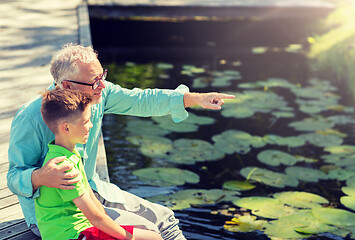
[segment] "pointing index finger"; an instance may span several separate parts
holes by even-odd
[[[219,94],[218,97],[222,99],[232,99],[236,97],[234,95],[226,94]]]

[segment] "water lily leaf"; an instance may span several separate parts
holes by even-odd
[[[294,128],[295,130],[300,131],[315,131],[324,130],[328,128],[332,128],[335,124],[332,122],[328,120],[324,119],[314,119],[308,118],[301,121],[290,122],[289,126]]]
[[[209,190],[195,189],[191,189],[187,190],[183,190],[170,195],[160,195],[148,198],[148,200],[153,202],[160,203],[168,207],[173,210],[180,210],[188,208],[192,206],[192,205],[196,205],[215,204],[222,201],[233,201],[239,198],[238,196],[240,193],[236,191],[232,191],[216,189]]]
[[[256,216],[248,215],[244,215],[237,218],[234,218],[230,220],[232,221],[227,221],[224,226],[225,229],[232,232],[249,232],[257,230],[263,230],[264,226],[267,222],[268,221],[262,220],[257,220]]]
[[[343,145],[339,146],[334,146],[325,148],[324,150],[333,154],[342,155],[346,155],[355,154],[355,146],[351,145]]]
[[[272,198],[264,197],[246,197],[244,198],[240,198],[234,201],[233,202],[234,205],[244,208],[252,210],[253,214],[258,216],[267,218],[276,219],[282,216],[284,216],[292,214],[297,210],[293,208],[286,206],[280,201],[276,199]]]
[[[353,116],[341,115],[334,115],[336,116],[331,116],[327,117],[327,119],[335,123],[336,124],[342,125],[347,124],[354,124],[355,122],[355,118]]]
[[[273,166],[279,166],[280,164],[289,165],[294,165],[297,161],[295,157],[287,153],[282,152],[277,150],[264,150],[257,155],[258,160],[266,164]]]
[[[145,155],[149,157],[165,157],[165,156],[168,152],[172,151],[172,142],[170,139],[157,136],[150,136],[144,135],[142,136],[130,136],[126,137],[127,141],[128,141],[135,145],[139,145],[140,147],[140,151]]]
[[[353,177],[348,178],[346,181],[347,186],[355,186],[355,176],[351,176]]]
[[[251,109],[246,107],[238,106],[234,107],[236,108],[228,108],[224,110],[223,110],[221,114],[225,117],[246,118],[253,116],[255,112]]]
[[[317,134],[328,135],[332,135],[342,138],[346,138],[347,136],[347,134],[334,129],[326,129],[322,131],[316,131]]]
[[[198,77],[194,79],[193,78],[193,82],[192,87],[195,88],[204,88],[208,86],[209,86],[209,85],[212,80],[210,78],[206,77]]]
[[[143,169],[139,169],[132,172],[134,175],[138,176],[141,180],[150,184],[150,185],[159,186],[163,185],[164,186],[183,185],[186,183],[198,183],[199,181],[199,176],[196,174],[190,171],[176,168],[145,168]]]
[[[166,156],[169,161],[176,162],[182,164],[193,164],[196,162],[207,161],[211,161],[223,158],[224,154],[217,149],[211,144],[209,142],[197,139],[180,139],[175,141],[174,141],[173,145],[174,149],[168,156]]]
[[[295,177],[287,175],[280,173],[273,172],[269,170],[256,167],[246,167],[240,170],[241,175],[247,179],[248,180],[252,180],[263,183],[266,185],[279,188],[284,188],[285,186],[289,186],[294,187],[298,185],[298,181]]]
[[[155,66],[157,66],[157,68],[164,69],[173,69],[174,67],[174,65],[166,63],[159,63]]]
[[[350,196],[355,197],[355,186],[353,185],[348,186],[342,187],[342,191],[346,194]]]
[[[275,193],[273,196],[274,198],[279,200],[283,203],[294,207],[301,208],[309,208],[318,207],[320,203],[321,204],[327,204],[328,200],[318,195],[312,193],[304,192],[283,192],[279,193]]]
[[[215,147],[221,151],[222,152],[229,154],[231,154],[235,152],[242,154],[244,154],[250,151],[250,145],[257,148],[262,147],[266,144],[261,137],[257,136],[253,136],[246,132],[234,130],[227,130],[220,134],[213,136],[212,139],[215,143]]]
[[[265,229],[264,233],[268,235],[268,236],[272,236],[283,239],[303,239],[309,236],[305,235],[306,231],[303,231],[302,234],[294,230],[303,227],[308,227],[307,231],[311,231],[318,232],[322,228],[326,228],[325,224],[320,223],[311,213],[309,210],[301,210],[291,215],[281,217],[277,220],[271,221],[267,224],[264,225]]]
[[[284,137],[276,135],[270,134],[263,136],[263,140],[268,143],[282,146],[297,147],[302,146],[305,144],[305,140],[299,137]]]
[[[353,170],[341,169],[343,168],[338,168],[336,169],[330,170],[328,173],[328,177],[331,179],[338,179],[340,181],[346,180],[350,178],[351,177],[355,176],[355,172]]]
[[[150,121],[138,119],[132,119],[128,121],[125,129],[130,132],[131,135],[157,135],[162,136],[167,134],[171,132],[170,131],[160,128],[157,125]]]
[[[251,50],[253,54],[263,54],[267,51],[267,47],[253,47]]]
[[[300,137],[311,144],[312,144],[319,147],[324,147],[337,146],[341,144],[342,144],[343,140],[342,138],[332,135],[325,135],[313,133],[309,133],[307,134],[301,134]]]
[[[313,208],[311,213],[321,221],[328,224],[337,226],[342,227],[348,227],[355,226],[355,214],[351,212],[342,209],[326,208]]]
[[[240,181],[232,180],[233,181],[228,181],[223,184],[223,188],[228,190],[245,191],[250,190],[256,187],[252,184],[248,182],[244,181]]]
[[[355,197],[353,196],[344,196],[340,198],[340,202],[346,207],[350,209],[355,211]]]
[[[323,180],[328,179],[328,175],[323,172],[319,170],[304,167],[294,166],[292,167],[287,167],[285,171],[288,175],[292,176],[300,180],[308,182],[318,182],[320,178],[321,179]]]

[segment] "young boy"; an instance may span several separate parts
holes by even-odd
[[[88,183],[81,158],[75,148],[76,143],[86,144],[92,124],[90,120],[92,96],[88,94],[73,90],[57,89],[50,91],[46,91],[43,95],[41,111],[43,119],[47,126],[55,134],[55,139],[48,144],[49,150],[43,164],[44,164],[50,159],[60,156],[66,156],[66,161],[72,164],[80,173],[80,181],[75,184],[76,188],[72,190],[66,190],[41,186],[40,189],[40,196],[35,199],[35,211],[39,229],[43,240],[86,239],[124,239],[147,240],[162,240],[159,234],[152,231],[135,228],[132,226],[120,226],[107,215],[101,203],[98,201]]]

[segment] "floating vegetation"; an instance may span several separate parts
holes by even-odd
[[[280,164],[289,165],[289,166],[294,165],[297,161],[297,159],[293,156],[287,153],[276,150],[264,150],[257,155],[258,160],[268,165],[275,166],[279,166]]]
[[[233,181],[228,181],[223,184],[223,188],[227,190],[238,191],[247,191],[255,188],[256,186],[246,181],[241,181],[231,180]]]
[[[270,237],[274,237],[284,239],[304,239],[309,237],[313,234],[328,232],[341,235],[354,234],[355,214],[344,210],[320,207],[323,204],[329,204],[328,200],[318,195],[306,192],[283,192],[279,193],[274,193],[273,198],[265,197],[246,197],[238,199],[232,202],[239,207],[250,209],[253,215],[271,220],[267,221],[260,221],[255,217],[250,219],[257,224],[257,229],[261,230]],[[231,221],[227,221],[225,227],[227,230],[234,231],[238,229],[240,231],[249,231],[249,228],[231,228],[234,221],[236,226],[239,222],[235,218]]]
[[[198,183],[200,179],[198,175],[190,171],[176,168],[146,168],[142,169],[139,169],[132,172],[133,174],[137,176],[143,181],[150,185],[157,186],[174,186],[183,185],[186,183]]]
[[[245,118],[253,116],[256,112],[267,113],[274,111],[278,111],[283,109],[283,108],[287,107],[287,103],[282,96],[280,96],[272,92],[268,92],[251,90],[247,90],[242,93],[236,92],[227,92],[236,96],[236,98],[231,100],[227,100],[222,109],[221,114],[226,117]],[[241,110],[237,109],[241,107]]]
[[[320,117],[314,118],[307,118],[301,121],[295,121],[290,123],[289,126],[294,128],[295,130],[300,131],[320,131],[331,128],[335,125],[335,123],[325,118],[318,116]]]
[[[260,148],[266,145],[262,138],[257,136],[253,136],[248,133],[242,131],[234,130],[228,130],[218,135],[213,136],[212,139],[215,142],[214,146],[219,150],[224,153],[231,154],[235,152],[241,154],[245,154],[250,151],[250,147]]]
[[[190,112],[189,117],[189,118],[182,122],[178,123],[173,122],[170,116],[156,117],[152,117],[153,120],[157,123],[158,123],[158,127],[167,130],[171,132],[194,132],[198,130],[198,126],[201,125],[207,125],[215,123],[215,119],[209,117],[199,116],[195,114],[191,113]]]
[[[309,143],[319,147],[328,147],[340,145],[342,144],[343,140],[342,138],[334,135],[326,135],[315,133],[310,133],[306,134],[302,134],[299,136]]]
[[[285,171],[289,176],[292,176],[296,178],[301,181],[310,182],[318,182],[321,178],[321,180],[325,180],[328,179],[328,175],[323,172],[322,171],[310,168],[303,167],[297,166],[293,166],[291,167],[287,167]]]
[[[188,189],[193,184],[200,184],[207,188],[209,183],[221,185],[223,189],[190,189],[177,191],[178,187],[172,187],[159,195],[154,191],[146,196],[153,196],[149,200],[163,204],[173,209],[183,209],[197,206],[215,209],[217,203],[223,202],[223,208],[232,209],[213,213],[218,214],[234,213],[228,215],[231,219],[225,223],[224,228],[229,231],[237,232],[262,231],[271,239],[305,239],[315,234],[328,233],[355,238],[355,146],[341,144],[352,142],[346,137],[352,133],[347,126],[355,123],[354,108],[342,105],[340,99],[343,95],[330,82],[317,79],[309,79],[305,85],[296,79],[268,78],[256,82],[246,81],[239,83],[242,78],[240,71],[233,70],[242,63],[221,57],[214,60],[215,65],[183,65],[181,69],[169,63],[148,64],[149,70],[145,73],[139,64],[126,63],[128,70],[119,76],[130,81],[139,73],[147,79],[136,78],[150,84],[152,77],[172,80],[169,74],[179,71],[193,88],[209,88],[214,89],[218,87],[232,91],[226,93],[236,95],[234,99],[226,100],[220,112],[208,112],[204,109],[196,108],[205,111],[201,116],[190,112],[189,118],[180,123],[174,123],[170,117],[154,117],[150,119],[141,119],[129,117],[125,129],[131,135],[125,138],[137,147],[142,154],[148,158],[142,163],[149,167],[165,165],[170,167],[143,168],[132,172],[149,187],[185,185]],[[334,189],[339,193],[340,187],[344,194],[333,202],[313,193],[301,191],[306,185],[309,190],[316,189],[333,200]],[[281,48],[254,48],[255,54],[277,51]],[[285,51],[293,52],[302,51],[302,46],[290,45]],[[200,170],[199,175],[183,168],[194,164]],[[198,132],[200,126],[208,126],[203,133]],[[337,206],[340,201],[342,209],[329,208],[328,206]],[[284,188],[296,190],[283,193]],[[240,198],[240,192],[248,197]],[[165,195],[174,190],[175,194]],[[203,184],[199,182],[201,176]]]
[[[168,207],[173,210],[180,210],[184,209],[189,208],[194,205],[198,205],[215,204],[219,202],[230,202],[234,201],[239,198],[240,193],[236,191],[232,191],[216,189],[209,190],[197,189],[192,189],[186,190],[179,191],[171,195],[160,195],[148,198],[150,201],[162,204]]]
[[[262,183],[266,185],[278,188],[283,188],[287,186],[293,187],[297,186],[299,182],[298,181],[295,177],[288,175],[271,171],[266,169],[255,167],[246,167],[240,170],[240,174],[248,180],[252,180],[253,181]]]

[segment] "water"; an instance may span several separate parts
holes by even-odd
[[[181,83],[188,85],[191,91],[204,92],[213,91],[224,92],[245,90],[239,88],[238,83],[255,82],[272,78],[282,78],[292,83],[304,86],[309,85],[308,80],[313,77],[305,54],[307,50],[306,37],[311,31],[307,26],[310,20],[301,23],[292,21],[276,22],[267,21],[256,26],[254,21],[246,22],[220,22],[212,27],[210,23],[184,23],[187,28],[183,31],[180,25],[176,29],[173,23],[129,21],[113,21],[91,20],[94,46],[99,51],[101,60],[109,70],[108,79],[128,87],[136,86],[141,87],[175,88]],[[306,145],[302,147],[290,148],[284,146],[270,145],[257,149],[253,148],[248,154],[230,154],[218,161],[200,162],[193,165],[178,164],[146,157],[139,152],[138,148],[127,141],[126,123],[133,117],[110,115],[104,117],[103,129],[111,182],[115,183],[123,189],[143,197],[147,197],[161,193],[171,193],[184,189],[221,189],[224,182],[231,180],[245,180],[239,173],[240,169],[247,166],[258,166],[278,172],[284,172],[285,166],[267,167],[255,159],[258,153],[266,149],[277,149],[291,154],[317,158],[324,153],[322,148]],[[295,117],[291,119],[275,117],[269,113],[257,113],[247,119],[238,119],[230,117],[223,117],[219,111],[204,111],[193,109],[188,110],[200,116],[208,116],[217,120],[214,125],[200,126],[198,132],[188,133],[171,133],[165,136],[172,140],[183,138],[202,139],[212,143],[211,137],[228,129],[234,129],[247,132],[252,135],[263,136],[267,134],[274,134],[282,136],[296,136],[302,133],[287,126],[292,121],[303,119],[310,115],[299,111],[294,94],[285,88],[274,88],[267,91],[272,91],[283,97],[294,110]],[[233,216],[210,213],[237,207],[228,201],[216,204],[192,207],[185,210],[175,211],[176,217],[180,219],[180,226],[187,239],[205,240],[220,239],[270,239],[261,232],[236,233],[225,230],[222,225]],[[134,170],[147,167],[176,167],[192,171],[200,176],[200,182],[196,184],[187,184],[177,187],[151,187],[132,174]],[[323,180],[315,183],[301,182],[297,187],[275,188],[256,183],[257,188],[243,193],[241,197],[252,196],[271,196],[274,192],[289,191],[304,191],[318,194],[328,199],[333,206],[342,208],[339,199],[343,194],[340,189],[345,183],[334,180]],[[194,78],[180,73],[185,65],[192,65],[212,71],[234,70],[240,72],[242,79],[226,87],[191,88]],[[340,89],[336,92],[341,96],[340,104],[352,107],[353,101],[346,86],[336,86]],[[348,134],[343,144],[354,144],[354,133],[352,125],[337,125],[335,129]],[[291,43],[300,43],[304,48],[296,53],[283,51]],[[163,76],[157,65],[162,62],[172,64],[174,69],[164,70]],[[330,234],[322,234],[310,239],[346,239]],[[267,51],[262,54],[251,53],[254,46],[267,46]],[[314,164],[304,163],[296,164],[318,169],[324,163],[320,161]],[[148,78],[148,81],[126,81],[130,78]],[[191,33],[191,29],[195,29],[198,24],[201,35]],[[138,70],[127,65],[127,61],[134,62]],[[334,115],[333,111],[321,112],[323,116]],[[235,214],[236,210],[229,210],[228,214]],[[238,38],[238,34],[243,32],[242,39]],[[220,29],[217,32],[210,29]],[[250,29],[247,25],[254,25]]]

